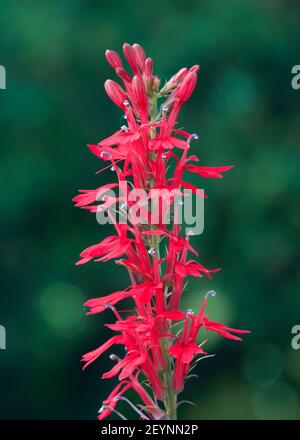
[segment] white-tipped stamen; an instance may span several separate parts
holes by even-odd
[[[194,311],[190,308],[188,310],[187,308],[186,315],[186,316],[190,316],[194,315]]]
[[[195,134],[191,134],[187,140],[188,145],[189,144],[194,140],[198,140],[199,138],[199,136],[198,135],[194,133]]]
[[[111,157],[113,156],[109,153],[105,151],[103,151],[100,153],[100,157],[102,158],[107,157],[109,159],[113,158]]]
[[[112,355],[109,355],[110,360],[119,362],[121,359],[121,358],[114,354],[110,354]]]
[[[118,320],[121,320],[122,319],[119,313],[116,308],[112,305],[107,303],[108,304],[104,304],[104,306],[106,309],[110,309],[114,314]]]
[[[208,296],[215,297],[217,293],[213,290],[208,291],[205,295],[206,298],[210,297]]]
[[[150,248],[148,251],[149,254],[153,256],[156,255],[156,252],[154,248]]]
[[[102,405],[98,412],[100,414],[106,409],[108,409],[118,415],[121,419],[125,420],[129,420],[126,417],[121,414],[121,413],[110,406],[108,405]]]
[[[121,127],[121,131],[126,132],[130,131],[129,130],[129,129],[126,125],[122,125]]]
[[[123,103],[124,106],[129,107],[130,106],[130,102],[127,100],[126,99]]]

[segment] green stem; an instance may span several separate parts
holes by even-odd
[[[169,419],[172,420],[177,420],[177,394],[175,390],[171,387],[172,373],[172,367],[170,361],[169,356],[167,356],[167,363],[165,372],[164,377],[165,375],[165,381],[167,390],[167,394],[164,402],[166,413]]]
[[[164,401],[165,410],[167,418],[171,420],[177,420],[177,393],[171,386],[173,375],[173,368],[172,361],[168,353],[168,337],[161,340],[163,354],[166,364],[164,371],[162,371],[162,378],[165,388],[167,392]],[[157,95],[155,94],[150,97],[150,118],[151,122],[156,122],[158,114],[157,103]],[[149,238],[149,244],[155,251],[158,259],[160,259],[160,237],[154,235]],[[165,302],[167,305],[167,300],[166,296],[169,288],[165,287]],[[150,136],[151,138],[155,137],[155,131],[150,131]],[[167,333],[171,333],[171,328],[167,328]],[[150,187],[152,186],[150,183]]]

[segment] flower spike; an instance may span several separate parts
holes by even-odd
[[[248,331],[235,329],[218,322],[210,320],[205,310],[207,302],[217,293],[210,289],[204,296],[198,313],[192,309],[182,310],[181,300],[187,289],[187,278],[192,277],[211,279],[220,269],[209,269],[196,260],[198,253],[191,244],[194,233],[192,229],[183,229],[180,223],[180,211],[194,193],[198,197],[206,197],[206,193],[185,179],[184,172],[193,173],[200,182],[208,178],[220,179],[233,166],[203,166],[196,155],[190,155],[189,151],[198,136],[178,128],[177,121],[181,107],[191,96],[196,86],[199,69],[198,65],[181,69],[162,86],[159,77],[153,73],[153,61],[139,44],[125,44],[122,49],[128,65],[124,67],[120,54],[108,49],[104,55],[123,85],[109,79],[104,84],[107,95],[122,112],[123,121],[117,132],[96,144],[88,146],[97,159],[105,163],[99,172],[109,169],[113,171],[113,182],[94,189],[82,190],[73,199],[75,206],[99,215],[105,212],[117,232],[82,250],[77,266],[91,261],[100,262],[115,260],[117,272],[121,267],[128,272],[130,285],[122,290],[97,296],[86,301],[87,315],[109,312],[115,321],[104,326],[112,332],[111,337],[97,348],[83,355],[82,360],[85,368],[105,355],[115,363],[102,375],[103,379],[116,378],[118,383],[107,398],[103,400],[97,419],[102,420],[114,413],[122,419],[126,419],[116,408],[119,401],[125,401],[139,418],[146,420],[177,419],[178,397],[190,375],[201,359],[212,357],[203,348],[207,332],[214,332],[227,339],[239,341]],[[124,394],[129,390],[136,392],[137,403],[133,403]],[[115,345],[124,347],[123,355],[115,355]],[[131,304],[123,307],[124,300]]]

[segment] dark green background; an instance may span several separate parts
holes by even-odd
[[[300,92],[291,88],[291,67],[299,62],[300,8],[296,1],[231,0],[127,2],[78,0],[31,1],[0,0],[0,62],[7,70],[7,91],[0,91],[1,199],[1,283],[0,324],[5,325],[7,333],[7,350],[0,350],[0,418],[93,418],[115,381],[100,381],[100,375],[112,365],[106,355],[82,374],[79,356],[103,342],[110,333],[103,330],[103,324],[112,320],[110,312],[89,318],[84,316],[83,301],[91,297],[109,293],[129,285],[125,271],[111,263],[73,266],[81,250],[104,237],[109,231],[96,223],[94,216],[74,208],[71,199],[79,188],[94,188],[112,179],[111,173],[94,175],[101,165],[85,146],[109,135],[120,126],[120,112],[105,95],[103,85],[106,78],[115,76],[103,57],[107,48],[119,50],[124,41],[141,43],[154,60],[156,73],[164,80],[183,66],[201,64],[198,87],[181,114],[180,123],[190,131],[199,133],[201,139],[192,145],[204,165],[236,165],[222,180],[206,181],[205,231],[192,242],[199,249],[203,265],[224,268],[211,282],[199,280],[192,283],[184,305],[197,308],[205,291],[211,287],[219,293],[209,304],[210,317],[236,327],[250,329],[254,332],[239,343],[212,336],[208,343],[209,351],[218,355],[201,363],[196,371],[199,376],[188,383],[181,399],[193,400],[197,406],[182,405],[179,417],[200,419],[231,418],[300,418],[300,351],[291,349],[291,327],[300,323],[299,269],[299,177]],[[127,414],[126,404],[122,402],[118,407]],[[199,178],[194,176],[191,181],[199,184]]]

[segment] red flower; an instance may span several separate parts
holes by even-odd
[[[118,231],[120,236],[110,236],[106,238],[98,244],[93,245],[89,247],[82,251],[80,255],[81,259],[75,264],[83,264],[96,257],[95,261],[105,261],[122,256],[127,252],[128,252],[130,247],[133,242],[133,239],[129,239],[126,234],[127,229],[126,225],[121,224]]]
[[[191,172],[196,173],[205,178],[220,178],[224,177],[220,174],[234,167],[230,166],[214,167],[205,167],[193,165],[187,165],[185,168]]]
[[[101,208],[113,219],[109,209],[113,205],[122,202],[121,212],[129,211],[135,204],[128,194],[129,189],[143,190],[146,195],[143,206],[139,204],[140,216],[135,223],[129,215],[127,224],[113,220],[116,233],[89,247],[80,254],[81,259],[75,264],[82,264],[91,260],[104,261],[115,259],[116,264],[127,269],[130,280],[130,287],[96,298],[89,299],[84,305],[89,308],[87,315],[94,314],[110,309],[115,317],[115,321],[105,326],[116,334],[98,348],[83,356],[84,368],[96,360],[106,351],[120,345],[125,349],[122,356],[110,355],[115,364],[103,375],[104,379],[117,376],[120,381],[102,405],[98,419],[104,419],[115,411],[118,400],[127,400],[123,393],[133,388],[143,404],[142,410],[129,402],[139,417],[146,419],[176,418],[177,396],[183,389],[185,380],[196,357],[207,354],[202,347],[205,330],[213,331],[228,339],[241,340],[239,335],[249,332],[234,329],[210,320],[205,313],[207,293],[197,316],[190,310],[185,314],[181,309],[181,299],[186,286],[186,279],[191,276],[210,278],[221,269],[208,269],[197,261],[190,259],[190,254],[199,255],[189,241],[191,237],[182,235],[180,225],[175,221],[178,210],[176,197],[182,197],[184,202],[185,189],[206,198],[205,193],[184,178],[185,171],[195,173],[204,178],[220,178],[231,166],[206,166],[191,164],[200,160],[196,155],[189,155],[192,141],[198,139],[197,135],[178,129],[177,121],[181,107],[190,97],[196,87],[199,65],[181,69],[161,87],[159,78],[153,73],[153,60],[148,58],[140,45],[124,43],[123,50],[129,69],[124,64],[117,52],[108,49],[105,54],[107,60],[121,80],[122,86],[111,80],[105,81],[105,89],[108,96],[121,110],[126,123],[111,136],[89,147],[92,153],[105,162],[103,170],[110,168],[114,174],[114,183],[107,184],[94,190],[82,190],[73,200],[77,206],[95,213]],[[120,304],[124,299],[131,303],[130,309],[121,309]],[[118,195],[105,194],[119,186],[120,190]],[[149,394],[142,384],[141,378],[150,389]],[[171,224],[166,219],[165,213],[170,214]],[[155,213],[150,209],[154,203]],[[157,104],[163,98],[162,106]]]

